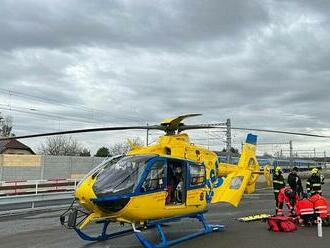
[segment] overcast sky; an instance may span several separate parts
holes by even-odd
[[[13,116],[16,135],[48,131],[111,125],[157,123],[166,117],[184,113],[202,113],[203,116],[187,122],[198,123],[219,122],[231,118],[234,126],[282,129],[293,131],[305,131],[322,134],[330,134],[330,88],[330,1],[291,0],[229,1],[182,1],[178,0],[154,1],[147,0],[89,1],[44,1],[3,1],[0,6],[0,109],[3,114]],[[297,148],[326,150],[330,153],[329,140],[309,139],[259,133],[260,140],[282,142],[293,139]],[[118,132],[110,134],[81,135],[75,136],[94,152],[97,147],[140,134],[144,132],[129,133]],[[23,141],[36,149],[42,139]],[[240,143],[244,133],[234,132],[234,142]],[[208,135],[201,130],[194,138],[203,139]]]

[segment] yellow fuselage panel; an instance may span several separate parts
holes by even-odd
[[[214,168],[217,160],[217,156],[214,152],[204,149],[203,147],[197,146],[191,143],[187,134],[182,133],[182,134],[167,136],[161,136],[159,139],[157,144],[146,147],[138,147],[134,149],[128,153],[129,155],[150,154],[165,155],[169,155],[172,157],[191,160],[200,163],[204,163],[206,167],[207,173],[207,178],[209,178],[209,171]]]
[[[193,213],[205,211],[207,207],[207,204],[205,199],[197,201],[195,195],[199,200],[200,194],[205,191],[202,189],[197,189],[195,190],[191,190],[187,192],[187,200],[186,204],[180,204],[176,205],[172,204],[166,205],[167,192],[160,192],[142,195],[132,197],[130,201],[126,207],[117,214],[121,217],[132,222],[143,221],[157,219],[173,217]]]
[[[144,194],[131,197],[129,202],[121,211],[114,213],[106,213],[99,209],[91,200],[96,198],[96,196],[92,189],[93,184],[95,180],[90,176],[78,187],[75,193],[75,198],[79,200],[79,203],[87,210],[93,213],[88,222],[97,220],[100,218],[105,218],[117,221],[122,221],[131,223],[134,222],[165,218],[205,211],[207,207],[207,204],[205,198],[206,188],[191,189],[187,191],[186,203],[177,205],[173,204],[166,204],[166,198],[168,193],[165,191],[147,194]]]
[[[231,164],[225,163],[220,163],[219,166],[218,170],[218,174],[221,176],[225,176],[233,172],[237,171],[238,167],[239,166]]]

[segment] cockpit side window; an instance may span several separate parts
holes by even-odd
[[[166,166],[165,160],[159,160],[154,162],[154,163],[151,167],[149,172],[143,183],[141,188],[141,192],[149,192],[164,189],[165,174],[165,170]]]
[[[203,164],[199,164],[193,163],[191,161],[190,166],[190,186],[195,187],[202,186],[205,184],[205,180],[206,174],[205,167]]]

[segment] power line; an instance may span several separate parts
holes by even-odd
[[[7,90],[2,88],[0,88],[0,92],[2,92],[6,93],[10,95],[31,99],[35,101],[47,103],[53,103],[57,105],[67,106],[74,107],[79,107],[85,110],[86,111],[92,112],[96,112],[100,111],[101,112],[108,113],[109,115],[109,112],[93,108],[90,108],[84,105],[78,104],[72,104],[64,103],[54,99],[50,98],[45,98],[38,96],[33,95],[20,92],[11,90]]]
[[[68,120],[77,122],[90,123],[99,123],[95,120],[76,117],[71,117],[62,115],[50,114],[46,113],[48,112],[44,112],[33,109],[34,110],[30,109],[26,108],[27,109],[22,108],[12,107],[0,107],[0,109],[5,110],[17,112],[27,114],[41,116],[46,117],[53,118],[53,120]]]
[[[7,90],[2,88],[0,88],[0,92],[6,93],[7,94],[24,98],[27,98],[31,100],[31,99],[35,101],[47,103],[54,103],[58,105],[67,106],[73,106],[73,105],[65,103],[49,98],[45,98],[38,96],[33,95],[20,92],[11,90]],[[80,105],[78,104],[74,106],[77,107],[81,107],[85,109],[87,111],[94,110],[84,106],[85,105]]]
[[[225,140],[221,140],[218,138],[191,138],[194,140],[199,140],[203,141],[212,140],[222,142],[227,142]]]
[[[287,145],[290,143],[288,142],[261,142],[263,143],[258,142],[258,146],[263,145]]]
[[[107,111],[94,108],[87,107],[86,105],[78,104],[72,104],[64,103],[54,99],[49,98],[45,98],[38,96],[33,95],[24,93],[17,91],[9,90],[1,88],[0,87],[0,92],[7,94],[10,96],[15,96],[29,99],[34,101],[41,102],[49,104],[56,104],[56,106],[60,105],[61,106],[75,108],[80,108],[81,110],[89,112],[93,114],[96,113],[107,115],[112,115],[114,114]],[[124,120],[132,121],[136,121],[137,120],[142,122],[146,122],[137,116],[132,116],[134,119],[120,116],[122,117],[116,117],[116,118]]]
[[[305,136],[321,138],[330,138],[330,136],[324,135],[320,135],[307,133],[297,132],[293,132],[277,130],[265,129],[249,128],[235,127],[231,127],[231,129],[237,130],[254,131],[264,132],[275,133],[286,134],[290,135]]]

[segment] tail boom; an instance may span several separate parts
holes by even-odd
[[[257,136],[250,134],[248,134],[246,141],[243,147],[241,156],[237,165],[219,163],[219,169],[218,174],[225,177],[223,185],[217,189],[215,189],[215,193],[211,203],[222,202],[226,202],[231,204],[237,207],[244,193],[251,193],[255,191],[256,182],[259,176],[259,166],[258,162],[256,158],[256,150]]]

